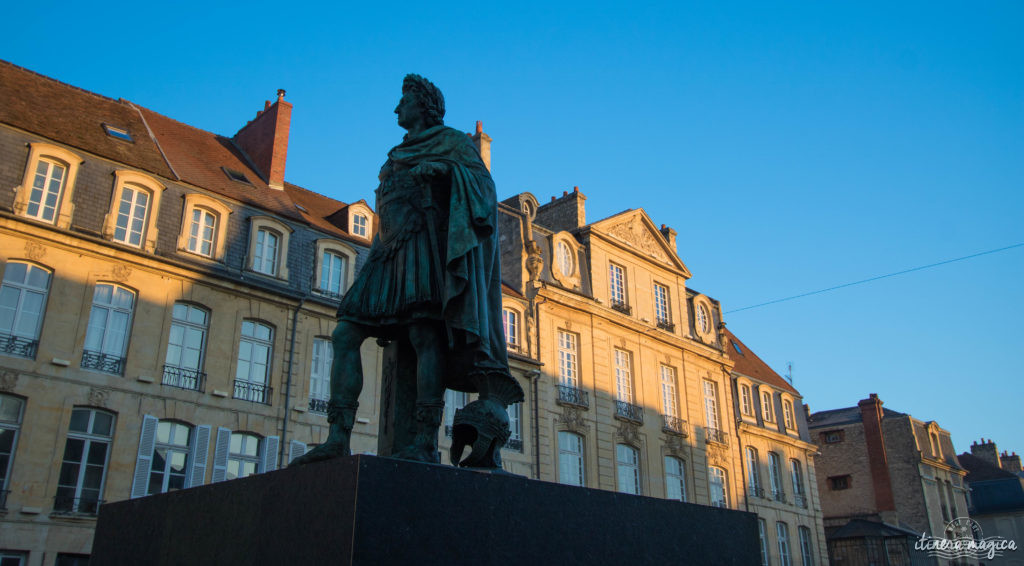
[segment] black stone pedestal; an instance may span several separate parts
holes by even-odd
[[[746,566],[760,562],[755,514],[561,485],[500,474],[491,474],[369,456],[354,456],[156,496],[103,505],[99,513],[91,565],[282,565],[295,564],[386,565],[573,565],[693,564]]]

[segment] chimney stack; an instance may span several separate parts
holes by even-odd
[[[676,243],[677,231],[669,227],[665,224],[662,224],[660,230],[663,236],[671,248],[674,252],[678,252]]]
[[[585,203],[586,197],[579,191],[579,187],[575,186],[572,192],[564,191],[561,197],[552,197],[552,201],[540,207],[537,212],[535,219],[536,223],[556,231],[565,230],[572,230],[586,225],[585,210]]]
[[[492,138],[482,130],[482,121],[476,121],[476,130],[474,135],[472,135],[472,139],[480,154],[482,160],[489,172],[491,169],[491,146]]]
[[[265,101],[264,110],[258,112],[257,117],[237,132],[233,140],[247,155],[271,188],[283,191],[292,105],[284,100],[286,90],[278,89],[276,102]]]
[[[1015,453],[1009,454],[1004,451],[1000,459],[1002,469],[1015,474],[1020,474],[1022,470],[1021,460],[1020,456]]]
[[[883,417],[882,402],[874,392],[868,398],[858,402],[861,413],[861,419],[863,424],[869,465],[875,497],[875,504],[878,512],[895,511],[895,506],[891,478],[889,471],[882,424]]]
[[[972,444],[971,449],[971,454],[976,457],[985,461],[990,464],[1002,469],[1002,467],[996,445],[991,439],[987,440],[982,438],[980,443]]]

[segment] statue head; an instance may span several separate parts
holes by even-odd
[[[430,127],[443,124],[445,109],[444,97],[439,89],[427,79],[417,74],[408,74],[404,79],[402,88],[403,98],[410,96],[414,97],[422,113],[424,125]]]

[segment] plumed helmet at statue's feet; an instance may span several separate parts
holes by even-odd
[[[427,79],[417,74],[408,74],[403,80],[402,94],[412,93],[416,94],[424,111],[425,120],[430,126],[443,124],[443,120],[445,113],[445,101],[442,93],[434,84]]]

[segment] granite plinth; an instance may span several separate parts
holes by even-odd
[[[506,565],[585,564],[589,565],[664,564],[750,565],[760,561],[756,517],[750,513],[562,485],[517,477],[363,455],[347,457],[176,492],[104,505],[99,514],[91,565],[308,564],[375,565],[384,564],[450,565],[455,564]]]

